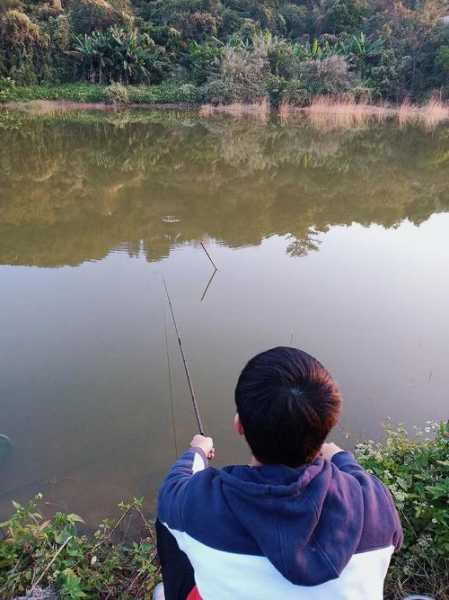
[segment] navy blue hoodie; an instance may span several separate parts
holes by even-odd
[[[180,457],[166,477],[159,494],[159,519],[173,534],[193,565],[197,586],[203,600],[249,600],[282,598],[286,600],[308,598],[366,600],[380,600],[383,596],[383,582],[393,550],[402,543],[402,531],[399,518],[390,494],[379,480],[367,473],[348,452],[340,452],[330,461],[318,459],[313,463],[296,469],[280,465],[265,465],[260,467],[232,466],[221,469],[207,468],[207,461],[201,449],[192,448]]]

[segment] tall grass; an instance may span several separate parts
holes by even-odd
[[[330,129],[351,128],[355,128],[368,125],[373,122],[382,122],[393,116],[393,110],[383,105],[373,105],[365,103],[359,103],[343,99],[330,99],[326,97],[322,97],[316,99],[311,106],[304,110],[307,117],[313,126],[317,128],[326,130]]]
[[[420,107],[409,103],[408,101],[404,101],[400,107],[394,111],[400,126],[406,126],[410,124],[418,124],[423,126],[428,129],[433,129],[437,126],[449,120],[449,106],[434,98],[433,98],[428,101],[428,103]]]
[[[378,123],[395,118],[401,127],[413,124],[422,125],[428,129],[432,129],[444,122],[449,121],[449,106],[433,98],[426,104],[422,106],[411,105],[407,100],[397,107],[385,105],[376,105],[360,102],[355,102],[343,99],[334,99],[325,97],[315,99],[311,106],[302,110],[312,125],[317,128],[325,130],[366,126],[372,123]],[[294,114],[295,110],[282,104],[281,109],[281,118],[288,118],[289,114]]]
[[[313,127],[322,130],[348,129],[366,127],[374,123],[380,123],[390,120],[396,119],[399,126],[403,127],[414,124],[423,126],[429,130],[449,120],[449,106],[434,98],[422,106],[414,105],[407,101],[398,106],[394,106],[386,104],[371,104],[367,102],[357,102],[344,98],[338,98],[327,96],[322,96],[315,99],[309,107],[299,107],[286,101],[282,102],[277,109],[277,113],[283,123],[297,117],[306,118]],[[207,104],[200,107],[200,116],[209,117],[218,113],[225,113],[237,118],[249,115],[255,116],[263,121],[267,120],[271,110],[268,99],[264,99],[259,102],[250,104],[238,103],[214,105]]]

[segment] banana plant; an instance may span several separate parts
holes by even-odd
[[[75,41],[75,51],[85,66],[85,73],[91,81],[101,83],[105,81],[119,81],[125,84],[136,82],[149,82],[151,73],[158,79],[169,68],[169,62],[163,52],[147,34],[140,34],[133,30],[127,31],[117,27],[113,27],[104,32],[94,32],[90,35],[78,36]]]
[[[341,45],[343,52],[349,59],[360,71],[362,77],[366,76],[369,70],[369,64],[373,59],[381,54],[385,43],[382,37],[375,39],[369,39],[363,31],[360,34],[351,36],[348,40],[342,42]]]
[[[338,54],[342,54],[342,50],[339,44],[332,44],[327,40],[321,41],[315,38],[312,43],[308,42],[304,44],[295,44],[294,49],[294,54],[302,60],[322,60]]]

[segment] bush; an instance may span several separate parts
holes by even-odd
[[[404,545],[400,553],[394,556],[387,580],[387,591],[390,598],[402,598],[409,593],[425,593],[441,600],[449,600],[449,513],[448,508],[449,486],[449,423],[443,423],[438,426],[429,424],[424,433],[415,438],[409,437],[405,429],[387,429],[385,441],[377,444],[373,442],[359,445],[357,449],[358,459],[367,470],[382,480],[392,493],[401,516],[405,535]],[[422,439],[425,433],[433,435],[432,439]]]
[[[321,60],[308,60],[301,63],[299,71],[299,78],[303,87],[306,89],[311,96],[332,95],[338,95],[346,93],[350,90],[352,83],[352,79],[349,72],[348,64],[342,56],[335,55]]]
[[[119,83],[115,82],[105,88],[105,98],[107,103],[114,104],[128,104],[129,100],[128,91],[126,87]]]
[[[0,525],[2,535],[0,547],[0,588],[2,592],[2,600],[7,600],[25,593],[35,582],[44,587],[55,587],[63,599],[79,600],[86,598],[119,598],[127,600],[148,598],[159,577],[152,524],[145,519],[140,499],[120,506],[120,517],[115,521],[105,520],[93,536],[78,535],[77,524],[84,522],[78,515],[57,512],[50,520],[45,520],[37,509],[42,496],[38,495],[35,500],[25,505],[14,502],[15,511],[11,518]],[[126,540],[120,528],[124,523],[129,525],[132,518],[140,521],[140,535],[138,541]]]
[[[205,89],[206,96],[212,102],[251,102],[259,100],[267,95],[266,79],[269,75],[269,67],[268,54],[269,40],[261,36],[254,36],[252,46],[240,45],[236,46],[228,45],[223,49],[220,67],[220,73],[218,78],[209,82]]]
[[[446,83],[449,79],[449,46],[443,44],[439,49],[436,55],[435,60],[435,67],[441,81]]]
[[[302,35],[306,34],[310,26],[311,19],[308,18],[308,9],[304,6],[298,6],[290,3],[280,7],[281,14],[285,22],[286,26],[291,38],[297,38]]]
[[[0,29],[2,37],[2,43],[25,49],[33,45],[43,43],[43,38],[39,26],[32,21],[26,14],[18,10],[13,9],[7,11],[2,17],[0,21]]]
[[[8,77],[0,77],[0,102],[1,102],[7,99],[9,95],[11,90],[15,87],[15,82],[12,78]]]
[[[214,105],[231,103],[235,98],[236,95],[234,86],[229,81],[219,79],[208,82],[203,88],[204,100]]]
[[[31,83],[36,81],[46,63],[45,57],[48,46],[48,37],[42,32],[41,28],[26,15],[18,10],[9,10],[0,17],[0,74],[14,78],[18,83]]]
[[[99,31],[104,30],[114,25],[118,25],[123,24],[124,19],[124,15],[120,13],[105,0],[78,0],[72,3],[69,15],[73,30],[76,34],[89,34],[95,31]]]
[[[288,83],[285,78],[274,75],[269,75],[266,80],[266,86],[267,92],[270,102],[270,106],[277,107],[283,102],[285,90]]]
[[[128,86],[129,101],[136,103],[160,104],[193,103],[199,103],[203,101],[204,97],[202,91],[194,85],[188,83],[180,84],[176,82],[170,83],[166,82],[156,86]]]
[[[181,30],[183,35],[187,40],[204,41],[212,36],[216,36],[218,32],[218,25],[217,18],[207,12],[200,11],[196,11],[184,16],[179,23],[177,29]]]
[[[286,78],[294,78],[298,76],[300,65],[303,58],[297,51],[299,47],[292,44],[285,40],[276,40],[271,46],[268,53],[271,71],[276,75]]]
[[[193,82],[198,85],[203,85],[209,79],[216,77],[219,69],[222,50],[221,46],[217,44],[200,44],[193,42],[189,45],[187,53],[183,56],[183,62],[188,71]]]
[[[309,90],[307,89],[302,81],[293,79],[287,82],[285,86],[284,90],[282,94],[282,101],[286,102],[292,105],[301,107],[308,106],[311,102],[313,97]]]
[[[193,84],[188,83],[184,83],[179,86],[178,91],[179,102],[183,102],[194,103],[200,102],[203,100],[203,96],[201,90],[197,89],[199,88]]]
[[[5,91],[15,87],[16,83],[12,78],[8,77],[0,77],[0,91]]]

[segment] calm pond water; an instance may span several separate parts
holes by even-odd
[[[352,128],[320,127],[305,120],[285,123],[226,117],[200,118],[192,114],[140,112],[114,113],[68,113],[57,116],[4,112],[0,117],[0,431],[13,440],[13,451],[0,465],[0,513],[9,513],[11,499],[25,500],[42,491],[50,509],[77,511],[92,523],[112,512],[121,498],[146,495],[148,509],[153,511],[155,492],[166,468],[194,433],[195,421],[160,278],[164,274],[172,296],[206,428],[216,440],[218,464],[246,460],[245,446],[232,434],[233,390],[238,373],[249,356],[275,345],[297,345],[318,356],[337,378],[345,397],[344,420],[334,439],[350,447],[356,439],[380,438],[385,418],[412,426],[448,416],[449,272],[449,129],[402,128],[392,123]],[[219,268],[211,282],[212,267],[201,246],[203,241]]]

